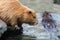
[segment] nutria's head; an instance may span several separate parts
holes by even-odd
[[[31,25],[36,24],[37,24],[36,12],[32,10],[28,9],[24,9],[26,10],[21,14],[19,19],[22,23],[26,23]]]

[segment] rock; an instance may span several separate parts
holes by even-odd
[[[7,25],[5,23],[5,21],[4,23],[1,19],[0,22],[0,38],[1,36],[7,29]]]

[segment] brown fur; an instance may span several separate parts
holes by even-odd
[[[17,25],[17,20],[22,26],[22,23],[26,23],[33,24],[36,22],[36,13],[31,9],[27,7],[22,4],[17,0],[0,0],[0,19],[1,19],[6,22],[6,23],[11,25],[12,27],[10,28],[14,29],[15,25]]]

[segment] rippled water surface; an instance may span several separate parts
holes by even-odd
[[[38,20],[38,24],[36,25],[23,24],[22,27],[23,25],[23,35],[19,35],[9,40],[59,40],[58,35],[60,38],[60,26],[59,28],[60,20],[60,14],[55,13],[51,13],[51,14],[56,22],[57,26],[58,27],[53,29],[52,28],[53,32],[48,32],[41,24],[42,16],[41,18],[42,14],[43,13],[37,13],[37,15],[36,15]]]
[[[43,13],[37,13],[38,24],[33,26],[31,26],[27,24],[23,24],[24,32],[23,31],[24,35],[29,35],[25,37],[28,37],[24,39],[29,39],[34,40],[32,39],[37,40],[41,40],[39,39],[44,40],[46,39],[47,40],[58,40],[58,36],[57,38],[56,35],[60,35],[60,30],[59,26],[56,28],[53,29],[52,28],[53,32],[47,32],[47,30],[45,30],[45,28],[41,25],[41,21],[42,17],[41,18],[42,14]],[[60,24],[60,14],[52,13],[51,14],[53,18],[56,22],[57,26],[58,25]],[[57,31],[58,28],[58,33]],[[32,37],[29,37],[30,36]]]

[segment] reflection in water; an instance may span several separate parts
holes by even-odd
[[[33,26],[32,24],[32,26],[27,24],[23,24],[22,27],[23,25],[23,35],[18,35],[13,37],[13,36],[6,39],[9,40],[41,40],[39,39],[44,40],[49,40],[50,38],[51,37],[49,32],[45,31],[46,29],[41,25],[42,15],[41,17],[42,13],[37,13],[38,24]],[[53,18],[54,18],[55,22],[56,21],[57,25],[60,24],[60,15],[58,14],[51,13]],[[51,40],[57,40],[54,38],[56,38],[54,34],[54,32],[52,32],[52,37],[53,39]],[[60,33],[60,28],[58,28],[58,36]],[[57,29],[52,29],[55,31]],[[58,19],[56,19],[56,18],[57,18]]]

